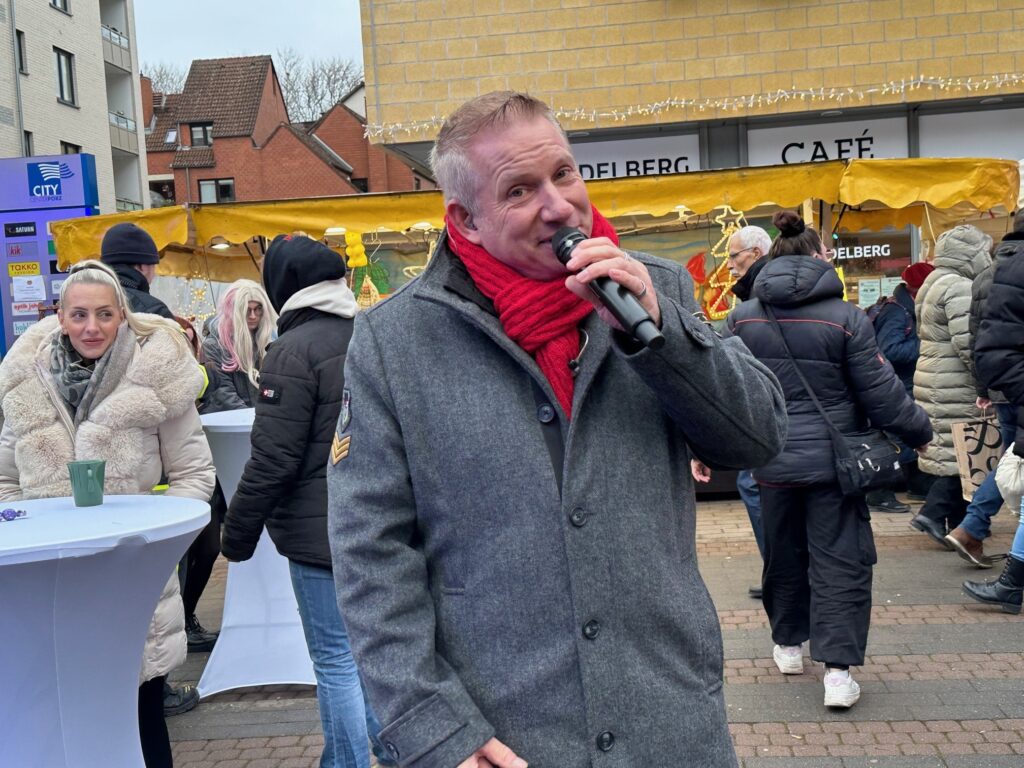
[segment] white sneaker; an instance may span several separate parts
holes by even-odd
[[[802,645],[794,646],[787,646],[775,645],[773,651],[773,658],[780,672],[784,674],[803,674],[803,668]]]
[[[848,670],[841,670],[826,668],[824,680],[824,703],[825,707],[849,708],[856,704],[860,696],[860,687],[852,677]]]

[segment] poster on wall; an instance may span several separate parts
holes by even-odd
[[[45,282],[40,276],[20,277],[12,277],[12,296],[13,302],[45,301],[46,297]]]
[[[880,296],[881,287],[879,278],[869,279],[860,279],[858,282],[858,292],[857,305],[863,309],[869,308],[877,302]]]

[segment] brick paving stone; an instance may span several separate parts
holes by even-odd
[[[850,712],[836,713],[820,708],[820,665],[809,665],[806,675],[782,676],[774,666],[764,610],[759,604],[740,600],[735,568],[750,566],[756,580],[757,553],[743,506],[737,502],[699,503],[697,522],[697,551],[711,591],[721,608],[719,616],[731,655],[752,656],[725,660],[726,699],[743,702],[744,712],[729,711],[748,722],[731,722],[729,728],[744,768],[990,768],[1016,765],[1024,751],[1024,722],[1018,702],[1024,678],[1024,654],[1013,641],[1013,627],[1024,619],[972,604],[950,602],[964,578],[990,578],[993,574],[961,569],[926,537],[908,529],[909,515],[876,515],[871,524],[883,560],[895,552],[907,552],[906,562],[935,564],[950,582],[950,589],[914,589],[903,580],[886,582],[879,574],[900,574],[899,569],[876,568],[873,626],[873,647],[885,652],[869,655],[855,677],[865,685],[865,699]],[[313,686],[261,686],[207,697],[193,713],[169,720],[175,763],[184,768],[317,768],[322,745]],[[226,573],[223,561],[218,562],[197,612],[204,626],[218,628]],[[994,519],[993,552],[1007,546],[1017,522],[1004,514]],[[175,679],[195,683],[208,656],[192,654]],[[233,734],[235,738],[199,738],[204,721],[221,723],[214,735]],[[761,684],[797,686],[762,693]],[[793,706],[791,697],[804,697],[801,706]],[[723,591],[736,597],[723,601]]]

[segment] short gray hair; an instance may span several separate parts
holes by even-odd
[[[738,230],[733,236],[743,249],[751,249],[756,248],[760,249],[762,255],[767,255],[772,245],[772,240],[768,233],[762,228],[757,226],[749,225]]]
[[[471,212],[477,190],[477,175],[468,156],[468,149],[476,135],[493,127],[510,125],[520,121],[541,117],[553,123],[565,138],[565,133],[550,107],[540,100],[527,94],[513,91],[494,91],[465,102],[445,120],[430,154],[430,164],[436,180],[443,192],[445,203],[455,198]]]

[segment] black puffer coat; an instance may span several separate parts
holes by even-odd
[[[126,294],[132,311],[155,314],[174,321],[174,315],[163,301],[156,297],[151,295],[149,283],[145,276],[133,266],[119,264],[111,265],[106,265],[115,272],[118,280]]]
[[[1010,403],[1017,407],[1016,453],[1024,456],[1024,233],[1015,232],[1006,235],[996,250],[994,275],[975,347],[975,362],[979,377],[988,388],[1000,391]]]
[[[975,354],[977,338],[994,275],[995,261],[983,270],[975,279],[972,285],[969,322],[970,340],[970,349],[973,360]],[[996,390],[988,390],[980,380],[976,380],[977,388],[979,397],[990,398],[995,402],[1005,403],[1005,398]]]
[[[344,385],[343,370],[354,321],[311,308],[285,313],[279,320],[280,337],[270,345],[261,373],[251,442],[252,454],[226,516],[221,549],[230,560],[246,560],[253,554],[264,523],[279,552],[287,558],[308,565],[331,568],[331,557],[327,535],[327,498],[326,469],[341,406]]]
[[[805,391],[788,358],[778,332],[767,318],[763,304],[770,304],[784,332],[786,343],[818,398],[840,431],[851,434],[872,425],[892,432],[909,445],[920,446],[931,440],[932,432],[926,413],[911,400],[890,364],[879,353],[872,324],[862,310],[842,300],[843,285],[831,265],[808,256],[783,256],[772,259],[762,270],[755,283],[752,300],[742,304],[728,317],[729,327],[778,378],[785,393],[789,425],[785,448],[775,460],[755,471],[755,479],[768,485],[798,485],[836,482],[831,441],[826,423]]]

